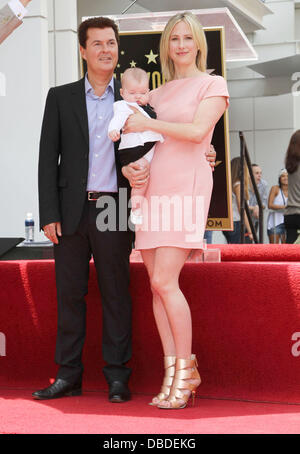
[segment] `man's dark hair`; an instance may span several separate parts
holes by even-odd
[[[87,34],[88,29],[91,28],[97,28],[101,29],[108,28],[112,28],[114,31],[117,43],[120,44],[120,41],[118,28],[115,22],[111,19],[107,17],[98,17],[94,18],[91,18],[84,21],[80,24],[78,30],[78,34],[79,44],[84,48],[86,48]]]

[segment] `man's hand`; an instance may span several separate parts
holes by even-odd
[[[214,171],[215,164],[216,158],[216,152],[213,145],[211,143],[210,148],[210,150],[209,151],[204,154],[206,154],[206,158],[209,163],[209,164],[211,167],[212,171]]]
[[[148,162],[148,165],[144,167],[140,167],[140,165],[133,163],[131,163],[126,166],[122,166],[122,172],[124,176],[128,179],[131,187],[134,188],[141,188],[147,181],[149,177],[150,170],[150,166]]]
[[[110,131],[108,135],[110,139],[114,142],[118,141],[120,138],[120,132],[116,130],[112,130],[114,131]]]
[[[29,4],[31,0],[20,0],[20,1],[25,8],[28,4]]]
[[[58,240],[58,236],[60,237],[62,236],[61,229],[61,223],[59,222],[55,222],[57,223],[51,223],[44,226],[43,229],[45,236],[51,241],[56,244],[60,243],[59,242]]]

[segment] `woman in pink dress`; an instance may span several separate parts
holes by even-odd
[[[126,125],[126,133],[150,130],[160,133],[164,136],[164,143],[159,143],[156,147],[150,170],[150,179],[143,205],[143,225],[136,230],[136,249],[140,250],[149,275],[153,296],[153,310],[164,353],[165,376],[160,393],[152,400],[151,405],[166,409],[184,408],[190,396],[194,398],[195,392],[201,381],[197,368],[196,356],[192,352],[192,322],[189,306],[179,286],[179,274],[191,251],[203,248],[203,238],[212,191],[212,170],[204,154],[209,150],[214,127],[228,106],[228,94],[226,82],[221,76],[211,76],[206,73],[207,46],[204,32],[197,18],[188,12],[171,17],[163,32],[160,45],[160,56],[163,73],[167,82],[151,93],[150,103],[157,113],[157,119],[148,119],[137,113],[130,116]]]

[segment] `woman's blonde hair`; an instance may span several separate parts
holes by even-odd
[[[169,44],[171,33],[174,27],[178,22],[183,21],[190,26],[193,38],[198,49],[196,60],[196,66],[200,71],[205,72],[207,67],[206,65],[207,57],[207,43],[203,27],[195,15],[190,12],[183,12],[185,13],[180,13],[170,18],[161,36],[160,43],[160,57],[162,72],[167,82],[168,81],[173,80],[175,76],[175,70],[173,61],[169,58]]]

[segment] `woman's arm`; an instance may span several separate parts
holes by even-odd
[[[192,123],[176,123],[146,118],[136,110],[134,115],[131,115],[128,119],[123,130],[127,133],[134,132],[140,132],[146,130],[150,130],[173,138],[178,140],[189,141],[196,143],[201,143],[204,138],[215,125],[223,114],[226,108],[226,99],[222,96],[217,96],[202,100],[197,110]]]
[[[278,195],[279,190],[279,186],[276,186],[276,185],[271,188],[268,200],[268,208],[274,210],[282,210],[286,207],[283,205],[275,205],[274,202],[275,197]]]

